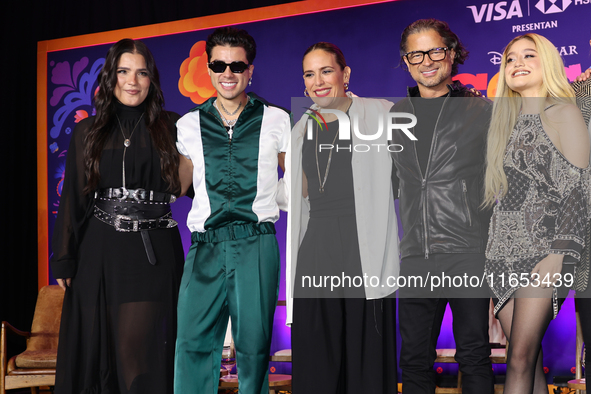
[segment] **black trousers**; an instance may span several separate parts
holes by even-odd
[[[395,330],[396,298],[369,300],[354,298],[294,298],[294,304],[292,330],[292,386],[293,394],[397,394],[396,332]]]
[[[399,326],[402,339],[400,361],[402,376],[403,392],[413,394],[431,394],[435,392],[435,373],[433,369],[436,352],[436,347],[446,307],[449,302],[453,317],[453,330],[456,347],[456,360],[462,373],[463,393],[493,394],[494,390],[494,379],[490,357],[490,348],[488,332],[489,307],[490,301],[487,282],[478,287],[475,278],[482,279],[484,270],[484,254],[435,254],[426,259],[422,256],[413,256],[402,259],[400,277],[407,280],[406,286],[399,289]],[[448,286],[431,287],[438,282],[433,277],[442,278],[450,277]],[[409,283],[410,277],[421,278],[428,284],[424,288],[417,279]],[[461,281],[457,278],[468,278]]]

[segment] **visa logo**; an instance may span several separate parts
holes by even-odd
[[[522,18],[523,14],[519,0],[514,0],[509,3],[508,1],[503,1],[495,3],[486,3],[479,6],[474,5],[466,7],[472,11],[472,13],[475,23],[480,23],[484,21],[488,22],[493,21],[498,21],[515,17]]]

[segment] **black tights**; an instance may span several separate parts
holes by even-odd
[[[509,343],[507,370],[504,393],[509,394],[517,393],[522,394],[529,394],[548,393],[547,383],[543,370],[543,360],[541,343],[550,322],[553,318],[552,289],[543,289],[521,288],[515,294],[497,314]]]

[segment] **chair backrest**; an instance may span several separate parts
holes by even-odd
[[[65,291],[56,285],[49,285],[42,288],[39,292],[31,329],[31,335],[27,347],[28,350],[36,350],[57,349],[60,324],[63,300]]]

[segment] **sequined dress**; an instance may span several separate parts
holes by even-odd
[[[519,278],[529,278],[529,274],[538,262],[550,253],[565,255],[564,264],[573,264],[579,257],[583,246],[586,220],[588,211],[586,194],[589,189],[589,168],[581,169],[570,163],[553,144],[544,130],[540,115],[520,115],[509,139],[504,158],[504,169],[508,183],[507,194],[495,205],[490,226],[490,233],[486,253],[485,273],[491,290],[498,300],[493,311],[496,315],[505,303],[526,281]],[[553,293],[554,305],[554,318],[558,312],[560,305],[558,298],[563,296],[555,288]],[[562,291],[569,290],[563,286]]]

